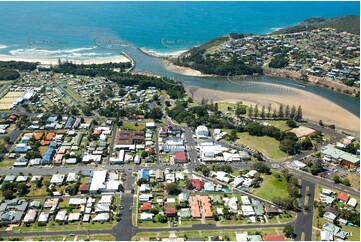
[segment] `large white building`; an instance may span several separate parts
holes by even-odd
[[[205,126],[198,126],[196,129],[196,133],[195,131],[197,139],[204,139],[209,138],[209,131],[207,127]]]
[[[104,171],[94,171],[93,177],[92,180],[90,187],[89,192],[95,194],[93,193],[98,193],[105,189],[106,188],[106,184],[107,170],[102,170]]]

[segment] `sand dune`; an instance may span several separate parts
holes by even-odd
[[[303,111],[303,115],[305,119],[317,122],[320,120],[327,124],[335,124],[337,129],[348,131],[357,136],[359,136],[360,128],[360,118],[341,107],[326,99],[311,93],[297,89],[289,87],[292,91],[292,95],[275,95],[252,93],[242,93],[228,92],[190,86],[186,86],[185,88],[188,94],[193,97],[194,100],[199,101],[204,97],[208,99],[212,99],[215,101],[222,101],[234,103],[241,101],[247,105],[253,105],[258,104],[258,106],[272,104],[272,108],[278,108],[280,104],[293,106],[292,105],[298,106],[301,105]]]

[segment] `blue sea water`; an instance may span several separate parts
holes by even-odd
[[[187,85],[197,86],[220,90],[238,92],[274,94],[283,95],[291,89],[282,87],[287,86],[304,90],[326,98],[358,116],[360,115],[360,105],[359,100],[316,86],[299,87],[294,81],[278,78],[263,77],[249,80],[236,85],[227,82],[226,78],[199,77],[193,78],[173,73],[164,68],[161,61],[138,52],[137,47],[143,47],[158,53],[174,53],[205,42],[211,39],[231,32],[263,34],[272,32],[276,29],[294,25],[308,18],[317,16],[324,17],[334,17],[352,14],[359,15],[360,11],[359,2],[336,1],[328,2],[295,2],[290,2],[0,2],[0,56],[26,57],[33,59],[53,59],[59,58],[72,60],[89,59],[119,55],[120,51],[128,53],[137,63],[135,71],[147,71],[160,75],[171,77]],[[264,83],[277,84],[272,88]]]
[[[119,49],[101,49],[95,43],[97,38],[124,41],[127,45],[130,41],[135,47],[144,47],[153,51],[165,53],[174,52],[194,46],[216,37],[230,32],[263,34],[271,32],[278,28],[294,25],[307,18],[316,16],[327,17],[333,17],[350,14],[359,15],[360,10],[358,2],[349,2],[341,1],[339,2],[0,2],[0,54],[5,55],[52,57],[66,57],[70,59],[91,58],[98,56],[109,56],[119,52]],[[166,40],[162,44],[162,38]]]

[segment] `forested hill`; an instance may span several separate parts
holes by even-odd
[[[336,29],[340,31],[345,31],[354,34],[360,34],[360,16],[350,15],[340,17],[332,18],[326,18],[316,17],[307,19],[298,25],[290,27],[284,28],[273,33],[276,33],[274,34],[291,33],[304,31],[308,31],[319,28],[332,28]]]

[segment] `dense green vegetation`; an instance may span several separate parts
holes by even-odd
[[[9,69],[1,68],[0,69],[0,80],[15,80],[20,77],[20,75],[18,71]]]
[[[219,37],[208,42],[198,47],[193,48],[182,55],[175,61],[175,64],[178,65],[192,68],[200,71],[206,74],[212,74],[221,75],[225,76],[230,74],[235,75],[243,75],[262,74],[263,72],[262,68],[257,65],[246,65],[244,61],[237,58],[233,58],[228,61],[220,61],[215,59],[209,58],[206,54],[207,50],[212,47],[217,46],[223,43],[228,40],[228,37]],[[238,34],[234,34],[233,32],[232,37],[241,36]]]
[[[0,68],[11,69],[13,70],[16,69],[20,71],[32,71],[36,69],[36,67],[40,64],[37,62],[32,62],[14,61],[0,61]]]
[[[318,18],[320,17],[312,18],[308,19],[298,25],[282,29],[275,32],[274,33],[276,34],[295,33],[295,32],[308,31],[319,28],[332,28],[336,29],[340,31],[345,31],[354,34],[360,34],[360,18],[359,16],[351,15],[347,15],[349,16],[345,16],[333,18]]]
[[[288,64],[288,59],[281,55],[279,55],[277,56],[270,61],[269,66],[269,67],[274,68],[283,68],[287,66]]]

